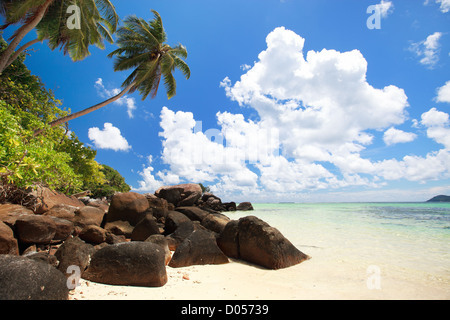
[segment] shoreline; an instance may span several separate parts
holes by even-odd
[[[198,265],[180,268],[166,267],[168,278],[167,284],[157,288],[107,285],[92,282],[81,279],[79,287],[69,293],[69,300],[446,300],[450,299],[450,287],[446,284],[435,280],[426,282],[415,279],[404,279],[387,270],[385,276],[382,272],[379,289],[369,289],[367,284],[368,276],[365,268],[350,261],[335,261],[324,264],[326,257],[318,255],[316,251],[313,258],[293,267],[277,270],[268,270],[240,261],[230,259],[230,263],[221,265]]]

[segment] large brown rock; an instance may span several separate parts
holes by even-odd
[[[216,212],[225,211],[225,208],[220,198],[213,194],[208,192],[207,192],[203,194],[201,199],[202,203],[200,205],[203,209],[208,211],[211,212]]]
[[[222,214],[210,214],[204,218],[201,222],[201,225],[210,230],[220,234],[224,229],[230,220],[229,218]]]
[[[118,220],[116,221],[106,223],[104,229],[113,234],[119,236],[125,236],[126,238],[130,238],[134,228],[130,223],[131,222]]]
[[[18,217],[23,216],[30,215],[34,215],[33,211],[24,207],[20,205],[12,204],[0,204],[0,221],[2,221],[9,225],[9,226],[13,226]]]
[[[181,199],[178,204],[180,206],[194,206],[201,197],[202,196],[201,192],[192,192],[194,193],[187,194],[183,193]]]
[[[35,260],[44,262],[56,268],[57,268],[58,264],[58,262],[57,258],[53,255],[49,254],[48,252],[42,251],[40,252],[32,252],[25,254],[21,255],[24,257]]]
[[[80,208],[71,205],[63,204],[58,204],[54,206],[49,210],[42,215],[49,216],[51,216],[67,220],[74,222],[75,220],[75,212]]]
[[[286,268],[302,262],[310,258],[310,257],[300,251],[275,228],[258,218],[253,216],[240,218],[238,222],[229,222],[219,237],[218,242],[219,246],[227,256],[238,258],[264,267],[270,269],[277,269]]]
[[[83,228],[89,225],[92,225],[101,226],[103,219],[105,214],[103,210],[95,207],[89,206],[85,206],[75,211],[73,221],[75,225],[80,227]]]
[[[152,235],[145,240],[146,242],[150,242],[158,245],[162,247],[164,251],[165,257],[165,265],[168,265],[169,261],[170,263],[171,257],[172,255],[170,250],[169,247],[167,239],[162,235],[160,234],[156,234]]]
[[[36,206],[35,213],[42,214],[57,205],[64,204],[73,206],[78,207],[83,207],[84,205],[80,200],[74,197],[70,197],[47,188],[46,187],[36,186],[30,193],[36,200],[37,205]]]
[[[79,235],[79,238],[84,241],[88,243],[96,245],[96,244],[100,244],[106,241],[107,237],[107,231],[104,229],[98,226],[94,225],[88,225],[83,228]]]
[[[67,300],[69,292],[66,277],[59,271],[48,263],[27,258],[9,255],[0,255],[0,300]]]
[[[165,254],[163,248],[159,245],[149,242],[128,242],[113,245],[109,245],[95,252],[91,260],[90,265],[83,276],[85,279],[96,282],[114,285],[138,286],[153,287],[160,287],[167,283],[168,278],[165,267]]]
[[[144,195],[132,192],[128,192],[126,193],[117,193],[112,197],[108,213],[106,217],[106,222],[110,222],[119,220],[124,221],[128,221],[134,227],[139,221],[143,219],[148,212],[149,208],[149,203],[147,199]]]
[[[188,224],[192,225],[192,221],[187,216],[180,212],[176,211],[170,211],[167,216],[165,220],[165,234],[167,235],[172,233],[176,231],[180,226],[184,224]]]
[[[181,213],[177,211],[170,211],[166,218],[165,225],[165,234],[168,241],[170,250],[175,250],[180,243],[191,234],[194,230],[194,223],[188,217]]]
[[[59,247],[55,254],[55,255],[59,262],[58,268],[62,273],[68,277],[70,276],[70,273],[67,273],[69,266],[75,266],[79,267],[82,274],[88,266],[91,257],[95,251],[95,248],[91,245],[86,243],[78,237],[74,237],[67,240]]]
[[[19,241],[26,244],[49,244],[53,239],[56,233],[57,229],[56,223],[54,221],[51,217],[39,215],[26,215],[17,219],[15,223],[15,228]]]
[[[155,234],[159,234],[159,228],[152,214],[148,214],[135,226],[131,235],[131,240],[134,241],[144,241],[150,236]]]
[[[167,215],[169,211],[169,206],[167,200],[158,197],[153,194],[145,194],[149,204],[149,206],[152,210],[153,216],[158,219],[165,218]]]
[[[183,267],[194,265],[217,264],[222,264],[230,262],[223,252],[218,247],[214,236],[211,232],[204,230],[195,230],[178,246],[170,261],[169,266],[174,268]]]
[[[18,255],[19,251],[17,239],[15,239],[13,231],[10,227],[1,221],[0,222],[0,254]]]
[[[181,199],[181,196],[183,192],[183,188],[173,186],[169,187],[163,187],[157,190],[155,194],[158,197],[164,199],[169,203],[170,203],[175,206],[177,206]]]
[[[209,215],[209,212],[203,210],[197,207],[177,207],[175,210],[182,213],[190,219],[190,220],[195,221],[199,221],[201,222],[205,217]]]
[[[254,209],[251,203],[249,202],[241,202],[236,208],[237,211],[250,211],[254,210]]]
[[[106,200],[96,199],[89,199],[86,204],[86,206],[90,206],[98,208],[102,210],[106,213],[107,213],[109,209],[109,205],[107,201]]]
[[[156,196],[165,199],[170,203],[171,203],[175,206],[191,206],[195,204],[200,198],[202,194],[202,190],[199,184],[189,183],[191,184],[182,184],[171,186],[165,186],[158,189],[155,193]]]
[[[74,223],[71,221],[51,216],[49,216],[55,223],[56,227],[56,231],[53,240],[57,240],[61,241],[65,240],[70,236],[71,236],[74,230]]]
[[[228,257],[233,258],[240,259],[239,248],[239,235],[238,228],[239,220],[230,220],[227,224],[217,239],[217,243],[219,247]]]

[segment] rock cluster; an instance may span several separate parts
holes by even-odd
[[[79,270],[79,277],[104,284],[160,287],[167,283],[166,266],[177,268],[193,265],[229,263],[229,258],[240,259],[270,269],[286,268],[310,258],[297,249],[277,230],[258,218],[250,216],[233,221],[222,212],[240,210],[253,210],[251,203],[222,203],[220,198],[210,193],[203,193],[198,184],[185,184],[160,188],[153,194],[140,194],[132,192],[114,194],[110,202],[84,197],[82,201],[42,188],[34,211],[15,204],[0,204],[0,299],[68,299],[67,280],[73,276],[73,270]]]

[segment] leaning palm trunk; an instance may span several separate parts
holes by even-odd
[[[34,40],[28,42],[18,49],[12,56],[7,63],[4,68],[5,70],[10,65],[18,58],[21,53],[31,46],[37,43],[41,42],[42,41],[38,39],[34,39]]]
[[[22,26],[16,33],[14,38],[5,50],[0,57],[0,75],[4,71],[8,64],[16,48],[25,36],[37,26],[44,16],[47,10],[54,0],[47,0],[38,10],[35,17],[28,23]]]
[[[109,104],[118,100],[124,96],[136,83],[134,82],[131,84],[122,91],[117,95],[106,100],[98,104],[80,111],[69,115],[58,119],[49,123],[49,125],[51,128],[56,126],[67,122],[90,113],[99,109]],[[39,129],[34,132],[34,136],[36,136],[40,134],[45,130],[43,129]]]

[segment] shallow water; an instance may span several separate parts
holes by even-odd
[[[450,289],[450,203],[338,203],[300,204],[283,203],[279,204],[254,204],[255,211],[229,213],[230,218],[235,219],[249,215],[255,215],[278,229],[299,249],[313,258],[318,255],[325,263],[335,264],[340,263],[354,266],[363,270],[372,266],[378,267],[384,275],[410,281],[428,283],[433,282],[444,289]]]

